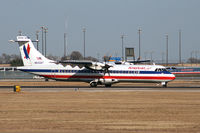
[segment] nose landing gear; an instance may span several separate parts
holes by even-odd
[[[161,82],[162,87],[165,88],[167,87],[167,82]]]

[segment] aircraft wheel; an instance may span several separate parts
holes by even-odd
[[[97,83],[95,82],[93,82],[89,85],[92,87],[97,87]]]
[[[167,82],[163,82],[161,83],[163,88],[167,88]]]
[[[111,84],[105,84],[105,87],[111,87]]]
[[[162,86],[164,87],[162,88],[167,88],[167,84],[166,84]]]

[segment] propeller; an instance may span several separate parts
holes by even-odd
[[[176,69],[176,67],[168,67],[165,69]]]
[[[113,66],[107,64],[107,60],[109,63],[109,61],[111,57],[112,56],[105,56],[103,57],[105,65],[102,67],[104,72],[104,76],[107,72],[110,77],[110,75],[109,68]]]

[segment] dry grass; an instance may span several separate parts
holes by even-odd
[[[166,92],[78,92],[23,92],[19,93],[5,92],[0,92],[0,132],[18,132],[22,133],[29,132],[53,132],[51,133],[60,132],[85,133],[89,132],[100,133],[115,133],[119,132],[142,133],[170,133],[174,132],[187,133],[189,132],[194,133],[200,132],[200,93]]]

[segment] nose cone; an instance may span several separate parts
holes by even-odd
[[[173,74],[171,74],[171,80],[177,79],[175,78],[177,77]]]

